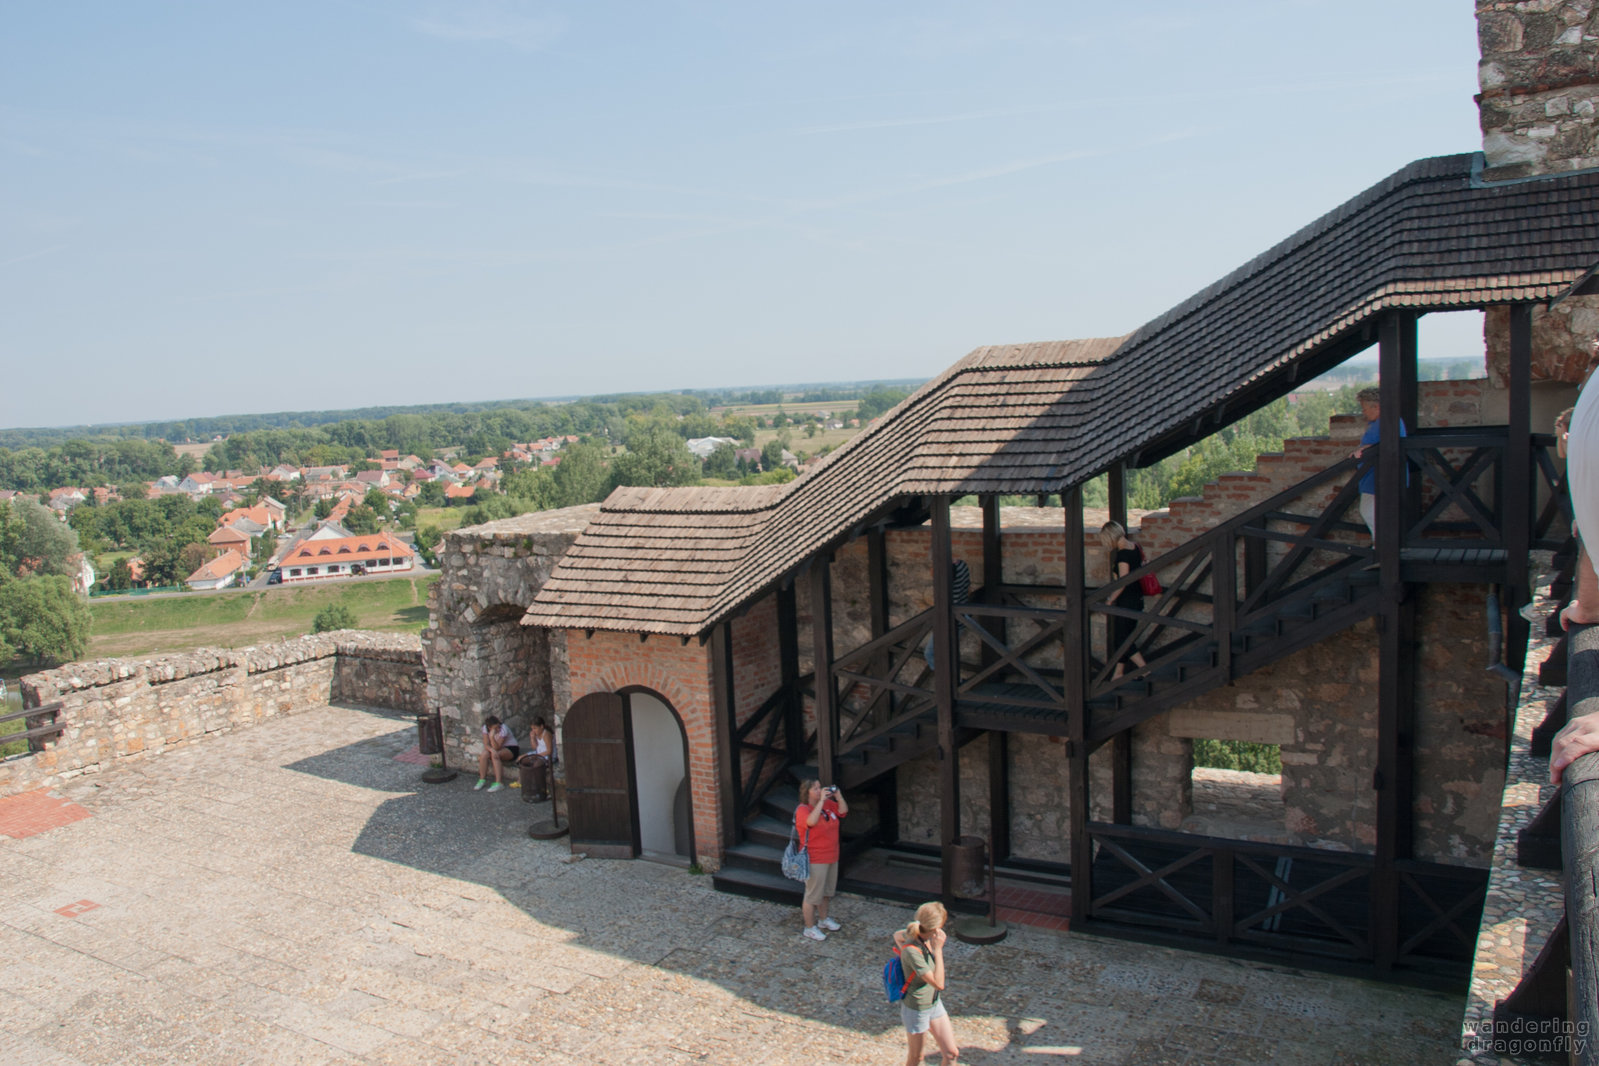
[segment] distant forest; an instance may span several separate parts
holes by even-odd
[[[388,448],[427,459],[445,448],[470,461],[501,454],[512,444],[553,436],[574,436],[603,443],[625,444],[640,437],[640,425],[664,425],[680,439],[723,435],[751,445],[757,427],[755,418],[711,414],[714,405],[834,401],[855,406],[863,418],[875,417],[912,391],[868,382],[855,385],[798,386],[785,389],[613,395],[560,403],[523,402],[364,409],[358,412],[299,412],[81,429],[0,430],[0,488],[32,493],[63,486],[118,486],[199,469],[193,457],[178,455],[170,442],[226,436],[211,447],[202,462],[205,470],[253,470],[282,463],[296,466],[357,464]]]

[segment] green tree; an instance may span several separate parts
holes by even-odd
[[[0,532],[0,552],[6,553],[1,561],[7,573],[23,576],[36,575],[70,576],[78,569],[69,559],[79,551],[78,534],[52,511],[33,500],[12,500],[6,529]]]
[[[377,533],[379,529],[378,515],[369,507],[362,503],[353,507],[349,510],[341,524],[354,535],[367,535]]]
[[[6,582],[0,586],[0,644],[11,651],[37,659],[59,662],[68,662],[81,658],[87,648],[92,622],[89,610],[81,597],[74,592],[69,578],[53,575]]]
[[[704,462],[703,473],[704,477],[729,480],[738,477],[736,450],[732,445],[723,443],[717,446]]]
[[[106,588],[116,591],[126,590],[132,586],[132,571],[126,557],[119,557],[112,564],[105,579]]]
[[[607,490],[607,474],[603,452],[599,446],[588,443],[579,443],[565,448],[560,462],[554,470],[555,506],[564,508],[599,501],[605,497]]]
[[[346,629],[355,629],[358,623],[354,612],[345,604],[329,604],[321,609],[313,618],[312,633],[320,633]]]
[[[770,472],[783,467],[782,453],[785,449],[782,441],[774,438],[770,440],[763,446],[761,456],[761,465],[763,472]]]
[[[380,488],[374,487],[367,491],[361,502],[379,516],[389,514],[390,497]]]
[[[416,499],[419,505],[430,507],[443,507],[446,501],[444,484],[437,480],[430,480],[421,485]]]
[[[612,463],[611,484],[615,486],[627,485],[663,487],[695,484],[701,477],[700,464],[671,426],[660,420],[653,420],[645,427],[630,434],[626,452]]]

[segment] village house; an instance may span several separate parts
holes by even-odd
[[[247,560],[246,556],[237,550],[227,550],[203,565],[187,578],[185,582],[189,588],[196,590],[215,590],[228,587],[236,583]]]
[[[412,569],[414,565],[414,551],[392,533],[384,532],[375,535],[320,538],[314,535],[301,542],[283,556],[280,563],[283,583],[287,583],[361,574],[397,573]]]

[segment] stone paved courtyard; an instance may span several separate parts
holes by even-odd
[[[905,908],[842,896],[834,908],[846,928],[821,945],[802,940],[791,909],[715,893],[706,877],[647,862],[566,861],[566,842],[531,842],[524,828],[549,808],[522,803],[519,792],[473,793],[469,774],[445,786],[420,786],[415,762],[397,760],[416,739],[409,719],[332,706],[209,740],[61,789],[61,826],[0,837],[0,1064],[89,1063],[900,1063],[905,1055],[896,1010],[884,1002],[878,978],[889,933],[908,917]],[[949,1003],[967,1061],[976,1064],[1443,1063],[1455,1059],[1462,998],[1036,929],[1018,927],[1004,944],[982,949],[951,943]]]

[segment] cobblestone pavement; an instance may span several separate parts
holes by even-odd
[[[529,841],[524,827],[549,808],[522,803],[519,792],[473,793],[469,775],[443,786],[418,785],[419,766],[397,759],[415,740],[408,720],[332,706],[213,739],[57,790],[91,816],[20,840],[0,837],[0,1063],[258,1063],[902,1063],[903,1037],[879,984],[888,934],[908,917],[906,908],[845,896],[833,908],[845,927],[823,944],[802,940],[790,908],[714,893],[707,878],[651,862],[566,861],[566,843]],[[1462,999],[1059,932],[1016,927],[1006,943],[984,948],[950,944],[948,1001],[967,1062],[978,1064],[1439,1063],[1454,1058]]]

